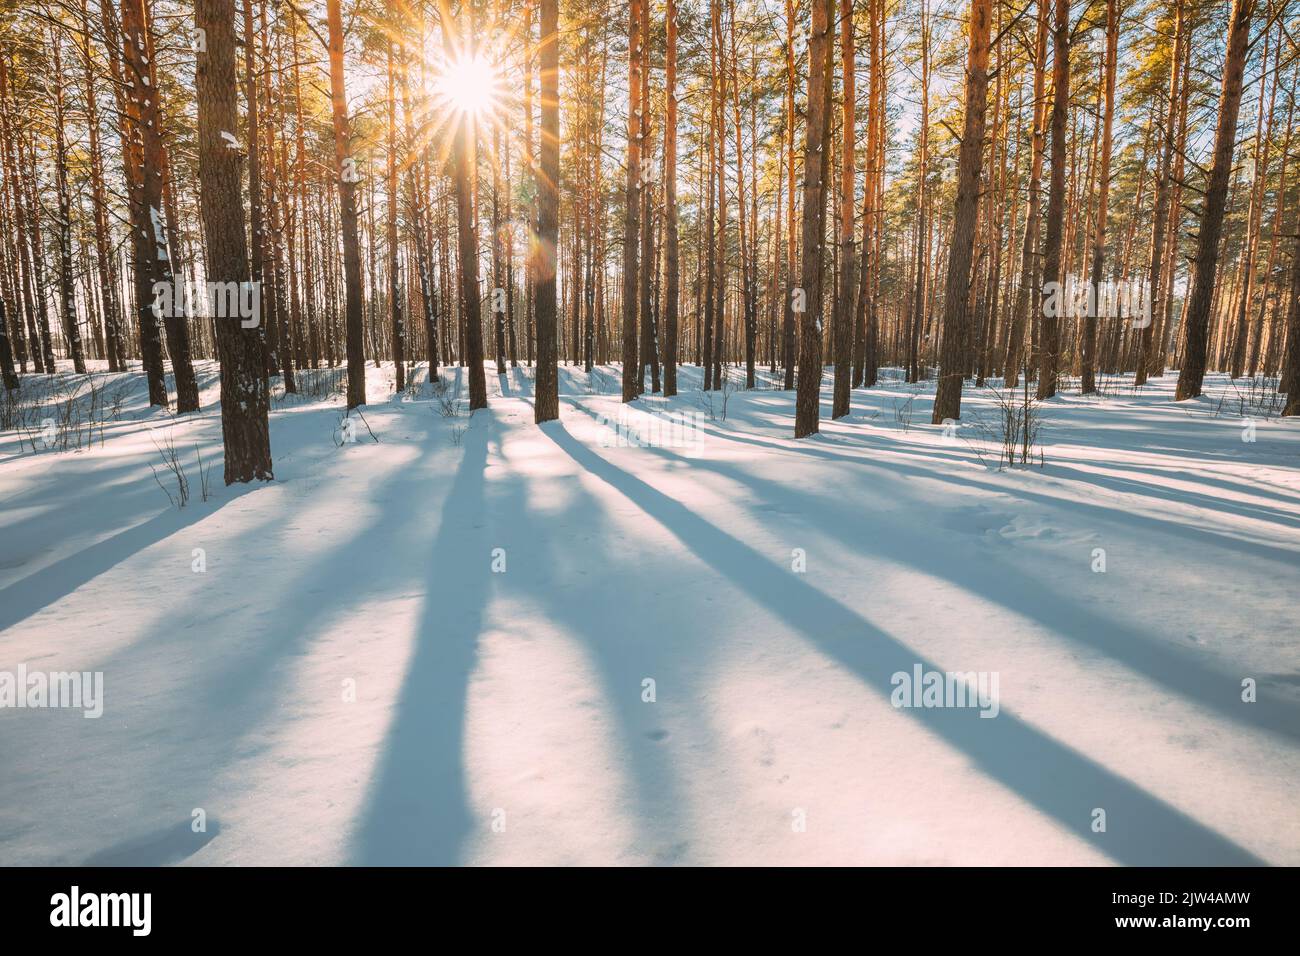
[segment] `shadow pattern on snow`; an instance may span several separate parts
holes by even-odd
[[[985,720],[973,709],[911,709],[906,714],[967,755],[979,768],[1116,862],[1129,865],[1263,865],[1260,858],[1129,781],[1003,710],[997,719]],[[909,672],[918,661],[927,669],[942,670],[843,605],[785,571],[679,503],[602,458],[561,427],[546,429],[547,436],[585,471],[606,483],[664,526],[699,557],[820,650],[857,675],[869,687],[888,699],[892,689],[889,676],[898,671]],[[1091,833],[1092,809],[1106,809],[1108,832]]]
[[[481,563],[468,568],[466,556],[490,554],[484,504],[489,430],[495,422],[489,409],[476,413],[463,439],[464,455],[443,508],[428,567],[427,589],[413,652],[350,855],[352,862],[363,865],[453,865],[460,862],[464,841],[474,825],[468,804],[463,755],[468,682],[477,660],[477,645],[488,598],[487,572]]]

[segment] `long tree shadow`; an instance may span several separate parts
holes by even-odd
[[[885,464],[811,444],[795,449],[779,440],[770,441],[700,425],[702,432],[722,439],[782,453],[799,458],[810,458],[862,467],[883,468],[900,475],[934,479],[983,492],[1012,493],[1027,501],[1073,510],[1106,521],[1115,521],[1117,513],[1113,505],[1066,498],[1028,489],[1022,485],[1011,487],[955,472],[943,472],[898,461],[897,456],[903,454],[897,447],[887,447],[896,457]],[[1173,533],[1195,543],[1227,548],[1246,555],[1280,563],[1289,567],[1294,565],[1300,552],[1266,543],[1247,540],[1182,522],[1129,511],[1123,513],[1123,524],[1131,526],[1139,526],[1155,533]],[[906,454],[915,461],[932,462],[937,458],[963,464],[971,464],[971,459],[954,455],[944,455],[926,448],[927,455]],[[1078,479],[1084,485],[1096,484],[1089,474]],[[1135,489],[1116,489],[1130,493],[1142,493]],[[594,417],[591,410],[581,409]]]
[[[982,770],[1110,858],[1128,865],[1259,865],[1264,861],[1220,834],[1078,752],[1003,710],[996,719],[982,719],[975,708],[910,709],[907,714],[970,757]],[[846,606],[820,592],[675,501],[591,451],[561,427],[545,432],[567,456],[649,514],[696,554],[821,651],[858,675],[865,685],[888,698],[892,691],[891,676],[897,672],[910,673],[916,663],[929,670],[943,670],[875,627]],[[1101,834],[1090,832],[1094,807],[1106,810],[1108,830]]]
[[[279,602],[258,603],[257,583],[250,581],[249,598],[232,608],[219,601],[179,601],[157,617],[155,624],[99,665],[114,685],[139,689],[92,724],[87,745],[104,758],[99,784],[104,792],[138,803],[137,817],[159,819],[193,806],[222,806],[228,795],[214,790],[215,782],[259,743],[249,734],[264,734],[277,725],[271,714],[282,701],[281,689],[291,681],[287,663],[307,653],[313,641],[360,596],[378,602],[409,586],[416,571],[404,562],[425,511],[419,498],[430,486],[423,456],[414,463],[400,465],[368,491],[368,498],[380,506],[375,520],[360,522],[356,533],[308,560],[288,563],[297,573],[278,582]],[[226,554],[236,556],[252,547],[284,553],[292,547],[279,531],[260,522],[226,544]],[[209,630],[226,638],[196,657],[190,646]],[[110,758],[124,748],[144,755],[126,771]],[[57,801],[45,812],[44,826],[65,810]],[[295,511],[289,508],[274,516],[281,523],[293,523]],[[168,728],[166,734],[154,735],[157,725]],[[166,688],[164,693],[147,693],[147,688]],[[102,829],[87,839],[100,839]]]
[[[13,627],[153,545],[212,516],[218,510],[238,498],[257,489],[261,485],[240,485],[229,487],[221,498],[202,507],[194,506],[184,511],[169,509],[59,560],[17,581],[0,591],[0,631]]]
[[[859,511],[841,503],[808,498],[827,517],[817,524],[850,548],[860,547],[863,541],[871,540],[885,558],[932,574],[941,563],[940,573],[952,583],[1038,622],[1041,626],[1058,632],[1063,607],[1067,607],[1071,630],[1062,636],[1101,652],[1147,678],[1242,725],[1271,732],[1293,741],[1300,739],[1300,714],[1292,703],[1271,696],[1244,707],[1239,700],[1239,676],[1225,674],[1152,639],[1133,628],[1067,598],[1041,581],[1022,579],[1015,591],[1016,603],[1007,601],[1008,580],[999,570],[959,559],[944,559],[944,551],[918,539],[917,529],[879,512],[872,512],[873,527]],[[752,489],[763,500],[779,502],[786,488],[723,462],[692,459],[693,466],[718,473]],[[666,457],[681,458],[669,449],[655,448],[655,452]],[[880,522],[888,525],[887,533],[881,534]],[[1071,507],[1072,502],[1058,501],[1058,506]],[[955,483],[967,483],[954,476]]]
[[[1053,477],[1086,485],[1106,488],[1119,493],[1202,507],[1208,510],[1227,512],[1258,520],[1300,527],[1300,510],[1292,506],[1300,504],[1300,499],[1286,494],[1283,489],[1239,483],[1220,475],[1194,474],[1190,480],[1234,493],[1251,495],[1276,501],[1281,507],[1276,509],[1260,504],[1232,501],[1209,493],[1164,488],[1158,483],[1167,473],[1187,477],[1187,469],[1148,467],[1132,463],[1107,463],[1108,467],[1138,474],[1151,474],[1152,481],[1072,467],[1087,461],[1057,455],[1048,460],[1047,473]],[[885,446],[881,434],[869,432],[852,436],[835,435],[833,440],[867,452],[885,447],[892,453],[906,455],[915,460],[938,463],[977,464],[981,459],[973,452],[945,451],[933,446]],[[830,449],[792,448],[786,439],[743,435],[735,431],[702,424],[698,430],[715,437],[798,456],[812,452],[815,456],[860,465],[864,463],[862,457]],[[1198,456],[1202,453],[1188,451],[1187,455]]]
[[[489,433],[497,428],[489,410],[476,415],[464,437],[464,456],[444,505],[427,572],[428,580],[417,640],[350,854],[351,861],[363,865],[453,865],[461,862],[464,841],[474,826],[469,806],[463,753],[468,682],[477,659],[479,636],[489,591],[490,537],[486,529],[485,488]]]
[[[123,511],[153,510],[135,503],[159,493],[148,469],[148,458],[112,465],[93,460],[85,467],[93,467],[93,480],[101,487],[114,483],[115,476],[139,472],[139,487],[126,487],[111,509],[88,512],[76,509],[73,522],[78,534],[103,534],[107,536],[0,589],[0,631],[14,626],[60,600],[144,550],[215,515],[222,508],[240,498],[268,486],[259,482],[217,486],[209,502],[192,501],[184,510],[168,508],[125,529],[113,531],[120,523]],[[329,433],[328,421],[339,413],[335,408],[327,408],[305,412],[322,420],[318,431],[300,428],[277,432],[273,453],[277,471],[284,461]],[[52,527],[50,519],[38,515],[9,525],[5,539],[38,540],[43,527],[47,531]],[[208,442],[206,464],[219,479],[224,460],[219,431]],[[11,505],[34,493],[25,492],[11,501]],[[209,426],[219,430],[219,422],[214,420]]]
[[[561,513],[528,508],[521,487],[493,501],[493,514],[514,568],[548,569],[550,573],[503,577],[532,584],[533,598],[567,635],[581,640],[600,678],[602,702],[608,707],[631,780],[623,795],[634,805],[638,845],[655,865],[681,862],[690,848],[679,814],[687,804],[671,759],[669,725],[694,694],[694,678],[708,670],[708,660],[717,649],[712,643],[691,647],[697,658],[685,663],[676,656],[682,645],[672,643],[673,623],[664,621],[663,594],[674,594],[673,583],[658,572],[650,585],[642,555],[612,548],[613,534],[601,502],[573,480],[574,498]],[[629,561],[625,589],[614,602],[605,588],[606,577],[586,574],[585,567],[607,567]],[[654,677],[661,697],[653,706],[641,700],[642,679]],[[556,421],[541,426],[546,434],[561,427]]]

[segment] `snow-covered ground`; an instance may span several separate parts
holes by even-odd
[[[888,378],[878,389],[854,391],[852,415],[807,441],[792,440],[793,394],[764,388],[706,400],[696,368],[682,369],[680,397],[619,405],[619,369],[561,369],[561,422],[533,426],[531,369],[488,375],[489,409],[449,414],[427,385],[395,397],[391,367],[372,369],[364,423],[341,445],[341,399],[276,401],[271,424],[276,481],[253,487],[223,485],[215,365],[203,364],[204,411],[182,419],[147,409],[139,373],[124,379],[122,409],[83,451],[34,450],[10,432],[0,438],[0,671],[103,672],[103,716],[90,720],[74,709],[0,709],[0,864],[160,863],[223,864],[453,863],[496,864],[1300,864],[1300,614],[1300,422],[1256,416],[1252,443],[1233,385],[1213,377],[1210,398],[1174,405],[1170,375],[1137,394],[1120,380],[1100,399],[1068,394],[1047,404],[1042,467],[1000,471],[974,420],[996,418],[987,394],[967,388],[966,421],[954,437],[929,424],[932,391]],[[997,709],[893,707],[894,675],[916,668],[997,676]],[[159,447],[170,434],[192,486],[187,507],[169,505]],[[210,499],[202,500],[195,447],[212,470]]]

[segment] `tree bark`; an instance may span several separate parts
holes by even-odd
[[[344,81],[344,37],[341,12],[341,0],[327,0],[328,47],[335,160],[344,256],[345,312],[345,331],[347,366],[347,409],[366,404],[365,362],[362,289],[357,207],[355,193],[359,175],[355,160],[350,156],[351,136]],[[473,373],[471,369],[471,407],[480,407],[473,404]]]
[[[1222,229],[1235,143],[1237,122],[1242,95],[1242,83],[1252,16],[1255,0],[1234,0],[1231,15],[1212,165],[1208,178],[1194,261],[1193,285],[1185,319],[1186,341],[1175,397],[1179,401],[1200,396],[1206,367],[1208,321],[1215,288],[1219,241]]]
[[[207,245],[207,275],[210,281],[247,284],[250,280],[239,152],[229,148],[222,134],[238,129],[234,23],[234,0],[195,0],[195,25],[204,32],[206,49],[197,57],[196,78],[198,109],[199,206]],[[215,319],[221,383],[221,411],[224,451],[224,476],[226,484],[273,478],[268,425],[269,398],[265,377],[265,351],[259,328],[244,328],[239,318],[225,317]]]
[[[991,0],[971,0],[968,22],[968,55],[966,67],[965,119],[959,153],[957,189],[945,292],[940,372],[932,415],[932,425],[960,418],[963,378],[967,366],[969,327],[968,302],[971,284],[971,266],[977,219],[986,116],[991,16]]]
[[[801,282],[806,300],[806,309],[800,317],[800,353],[794,437],[801,438],[819,432],[820,388],[823,366],[821,277],[824,235],[824,189],[827,103],[828,95],[827,73],[830,63],[830,32],[833,15],[833,0],[812,0],[812,20],[809,44],[809,71],[805,149],[804,199],[802,226],[803,246]]]
[[[1105,253],[1113,122],[1115,108],[1117,59],[1119,20],[1119,0],[1107,0],[1107,15],[1104,96],[1098,179],[1099,198],[1094,226],[1093,249],[1090,282],[1095,295],[1095,302],[1099,305]],[[1095,393],[1095,359],[1097,343],[1097,308],[1092,308],[1085,318],[1081,357],[1081,394]]]
[[[648,0],[629,0],[629,67],[628,78],[629,100],[627,135],[625,197],[623,240],[622,309],[623,341],[622,402],[634,401],[640,393],[637,324],[641,158],[640,135],[642,48],[640,4]]]
[[[1041,321],[1039,351],[1039,377],[1037,396],[1039,401],[1056,395],[1059,358],[1059,317],[1049,314],[1048,302],[1052,298],[1047,286],[1060,280],[1065,201],[1066,130],[1069,99],[1070,0],[1055,0],[1053,94],[1051,119],[1052,141],[1049,191],[1044,249],[1042,301],[1044,306]]]
[[[853,0],[839,0],[842,86],[842,136],[839,227],[840,257],[839,287],[832,316],[834,356],[832,418],[837,419],[849,415],[850,403],[853,327],[856,317],[856,297],[858,289],[856,274],[856,255],[854,238],[856,137],[855,59],[853,9]]]
[[[558,419],[557,316],[556,286],[559,219],[560,145],[559,90],[559,47],[558,0],[540,0],[540,89],[541,108],[538,205],[538,245],[533,282],[536,295],[536,311],[538,352],[535,397],[535,419],[537,423]],[[624,401],[628,400],[625,365],[624,384]]]
[[[678,309],[680,289],[680,272],[676,175],[677,165],[678,104],[676,89],[677,61],[677,0],[666,0],[666,50],[664,158],[665,235],[664,240],[666,293],[664,322],[663,393],[666,398],[677,394]]]

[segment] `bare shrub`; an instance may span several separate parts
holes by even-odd
[[[189,501],[189,482],[181,462],[172,436],[168,431],[160,445],[156,438],[152,438],[162,460],[163,474],[169,478],[165,484],[156,466],[150,465],[156,481],[174,507],[182,510]],[[169,486],[174,485],[174,491]]]
[[[900,407],[896,398],[892,400],[894,411],[895,420],[902,428],[904,432],[910,431],[913,416],[914,404],[917,392],[913,390]]]
[[[1045,459],[1039,436],[1043,424],[1042,405],[1030,389],[1026,378],[1024,390],[1018,392],[1012,389],[998,390],[991,387],[988,391],[993,399],[997,412],[997,421],[992,430],[992,436],[999,450],[999,468],[1033,464],[1037,450],[1038,463],[1041,468]]]
[[[272,395],[272,401],[277,404],[282,404],[288,401],[291,395],[298,401],[326,401],[346,393],[346,367],[340,366],[333,368],[298,369],[295,375],[296,393],[286,393],[280,385]]]
[[[463,409],[463,401],[453,392],[449,383],[444,380],[440,380],[432,386],[436,409],[443,418],[454,418],[459,416]]]
[[[201,501],[206,502],[210,499],[211,495],[210,478],[211,470],[211,466],[205,466],[199,446],[196,443],[195,447],[200,484]]]

